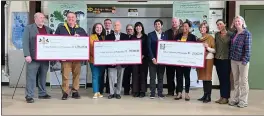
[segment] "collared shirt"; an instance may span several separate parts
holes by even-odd
[[[37,28],[39,32],[39,34],[47,34],[45,26],[44,26],[41,28],[37,27]]]
[[[155,30],[158,40],[162,40],[161,38],[161,34],[163,33],[160,33]]]
[[[231,38],[231,42],[230,55],[230,59],[233,60],[238,61],[242,61],[243,64],[247,64],[250,60],[251,53],[252,37],[250,32],[246,29],[242,32],[243,33],[237,34],[237,32],[232,35]]]
[[[215,45],[216,49],[215,58],[218,59],[229,59],[230,42],[231,36],[233,33],[229,31],[228,30],[225,36],[221,36],[221,33],[219,32],[218,31],[215,35]]]
[[[106,30],[106,35],[109,35],[111,32],[111,30]]]
[[[114,35],[115,33],[115,40],[120,40],[120,33],[116,33],[115,31]]]

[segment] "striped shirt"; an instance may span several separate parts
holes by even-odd
[[[240,61],[242,61],[243,64],[247,64],[250,60],[251,53],[252,39],[251,33],[246,29],[241,33],[239,34],[238,35],[236,31],[231,37],[232,41],[231,39],[230,57],[231,60]]]

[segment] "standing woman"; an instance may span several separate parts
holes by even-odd
[[[176,90],[177,95],[175,99],[175,100],[179,100],[182,99],[183,83],[183,75],[185,79],[185,100],[188,101],[190,100],[189,94],[190,84],[190,75],[191,67],[181,66],[177,66],[176,69],[176,78],[177,83]],[[190,33],[190,29],[191,25],[190,22],[186,21],[185,21],[182,26],[182,32],[184,33],[179,34],[175,37],[177,41],[185,42],[190,41],[195,42],[196,40],[196,36]]]
[[[241,108],[247,107],[248,103],[248,96],[249,90],[248,77],[249,65],[251,53],[252,38],[251,34],[246,28],[246,24],[244,18],[240,16],[236,16],[233,21],[231,28],[234,26],[236,32],[232,35],[231,40],[230,59],[231,57],[231,67],[234,79],[234,96],[232,96],[232,100],[229,103],[229,105],[234,106],[236,105]]]
[[[227,104],[230,97],[230,93],[231,89],[230,80],[231,66],[229,56],[230,43],[230,39],[232,34],[232,32],[226,30],[226,26],[225,22],[221,19],[218,19],[216,22],[217,27],[219,31],[215,35],[215,50],[216,50],[214,62],[219,80],[220,90],[220,99],[214,102],[221,104]]]
[[[200,101],[204,101],[202,102],[207,103],[211,101],[212,82],[212,73],[214,61],[215,45],[215,41],[213,37],[209,34],[208,35],[209,29],[209,28],[208,24],[204,23],[202,23],[201,25],[200,23],[199,29],[202,36],[202,37],[198,39],[198,42],[202,42],[203,43],[206,50],[205,55],[206,55],[205,66],[204,68],[199,68],[197,69],[198,77],[199,80],[203,80],[203,88],[204,94],[202,98],[198,99]]]
[[[132,68],[132,84],[133,88],[132,89],[134,98],[135,97],[141,97],[141,98],[145,97],[145,93],[147,90],[147,84],[148,66],[148,51],[147,40],[148,38],[144,31],[144,27],[142,23],[140,22],[136,22],[134,28],[134,32],[136,33],[132,36],[132,40],[141,40],[142,44],[142,64],[138,65],[133,65]]]
[[[101,23],[97,23],[95,24],[94,25],[92,30],[92,34],[90,36],[90,66],[92,74],[92,85],[94,94],[93,98],[96,99],[99,97],[103,97],[104,96],[100,94],[99,90],[100,84],[99,86],[100,80],[101,75],[102,77],[103,68],[100,66],[94,66],[94,42],[97,41],[103,41],[105,38],[105,31],[102,24]]]

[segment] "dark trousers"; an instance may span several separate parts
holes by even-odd
[[[190,74],[191,68],[189,67],[181,67],[177,66],[176,69],[176,78],[177,82],[176,91],[177,95],[180,91],[181,94],[183,90],[183,76],[185,79],[185,93],[189,93],[190,85]]]
[[[168,93],[169,94],[174,94],[175,88],[176,90],[175,83],[175,76],[176,66],[166,66],[166,71],[167,79]]]
[[[230,98],[230,94],[231,88],[230,79],[231,67],[230,60],[226,59],[226,60],[215,59],[215,63],[217,74],[219,79],[220,89],[220,96],[224,98]]]
[[[161,65],[156,65],[152,63],[154,62],[150,61],[149,65],[150,77],[150,88],[151,94],[155,94],[156,88],[156,77],[158,81],[158,86],[157,91],[158,89],[158,94],[162,94],[163,90],[163,78],[165,70],[165,66]]]
[[[130,89],[130,85],[132,70],[132,66],[127,66],[124,70],[123,79],[123,83],[122,81],[124,89],[124,93],[129,94]]]
[[[138,65],[136,65],[132,66],[132,91],[135,92],[146,92],[147,90],[147,84],[148,68],[148,60],[149,59],[145,58],[142,60],[142,64]]]
[[[211,95],[212,87],[212,81],[203,81],[203,90],[205,94],[210,95]]]
[[[104,87],[106,87],[106,92],[105,90],[106,93],[110,93],[109,82],[108,71],[107,67],[103,67],[102,69],[101,80],[100,78],[100,82],[99,86],[100,84],[99,90],[102,95],[104,93]],[[106,80],[105,84],[104,81],[104,80]],[[106,71],[106,76],[105,74]]]

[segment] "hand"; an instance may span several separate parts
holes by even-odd
[[[116,66],[116,64],[111,65],[114,66]]]
[[[208,46],[208,45],[209,44],[205,43],[203,44],[206,49]]]
[[[31,63],[32,61],[32,60],[31,56],[27,56],[25,59],[27,63]]]
[[[74,36],[79,37],[80,35],[79,34],[75,34]]]
[[[63,61],[67,61],[65,60],[60,60]]]
[[[142,55],[142,60],[144,57],[144,55]]]
[[[153,64],[157,65],[157,62],[155,58],[152,60]]]

